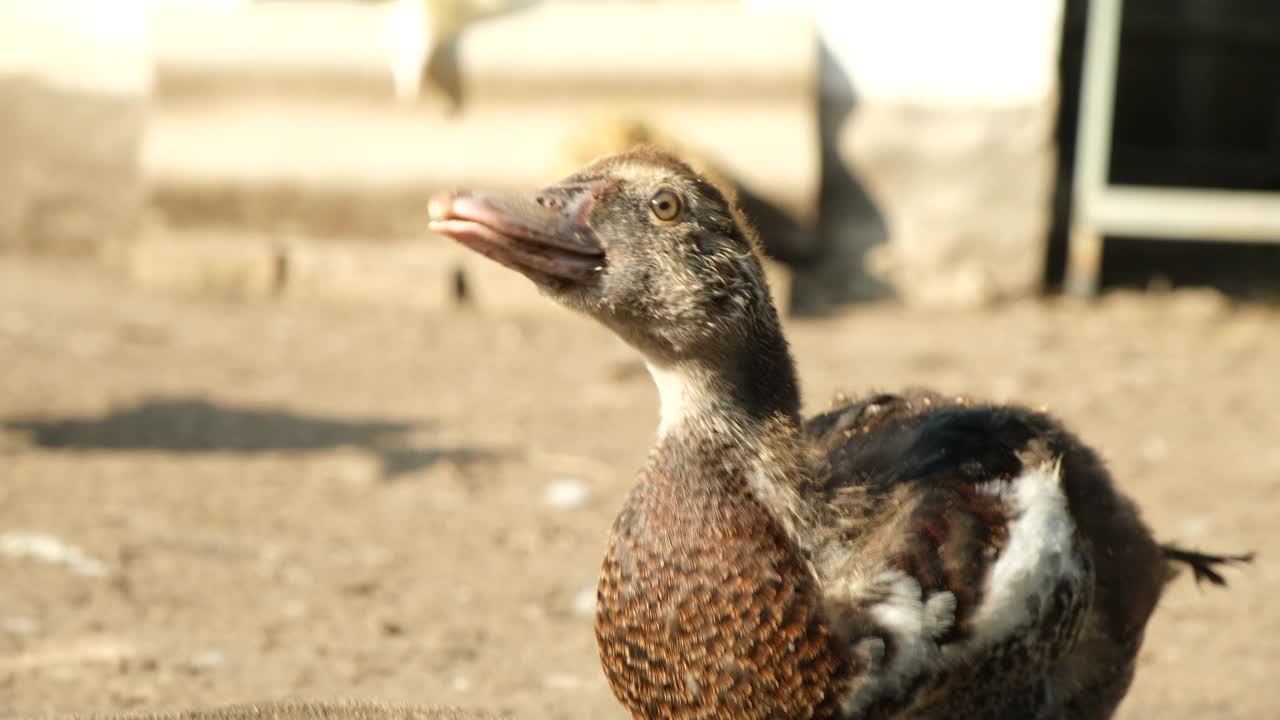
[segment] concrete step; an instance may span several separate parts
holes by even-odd
[[[316,1],[248,4],[219,9],[162,6],[151,19],[155,51],[155,92],[143,143],[142,165],[155,204],[168,224],[199,228],[213,223],[379,237],[411,234],[421,219],[415,206],[434,190],[463,186],[515,189],[540,185],[573,169],[575,150],[605,115],[653,125],[709,159],[753,193],[798,219],[813,216],[818,174],[816,111],[817,53],[815,32],[802,12],[753,11],[737,3],[658,4],[552,2],[478,21],[461,32],[452,51],[462,102],[461,111],[447,114],[437,103],[394,103],[384,5]]]
[[[335,302],[435,310],[473,307],[488,311],[537,311],[542,301],[529,281],[434,235],[420,241],[376,244],[360,241],[319,240],[297,236],[268,237],[233,231],[156,231],[122,248],[116,263],[137,285],[161,292],[242,301]]]
[[[286,3],[155,3],[149,17],[156,97],[167,103],[263,93],[276,97],[309,92],[393,101],[393,66],[415,59],[422,64],[431,50],[443,46],[458,89],[467,100],[484,97],[629,97],[806,98],[815,90],[817,62],[816,35],[810,17],[801,8],[764,8],[738,2],[661,3],[635,2],[493,1],[478,4],[493,6],[452,32],[446,19],[396,11],[422,1],[368,3],[332,0],[296,0]]]
[[[218,107],[157,109],[150,116],[143,147],[143,170],[153,201],[167,223],[185,228],[214,224],[379,237],[402,237],[421,228],[426,196],[436,190],[461,187],[516,189],[537,187],[571,172],[581,160],[577,148],[597,130],[606,107],[598,103],[477,106],[458,118],[412,109],[390,109],[335,102],[295,103],[286,109],[274,104],[241,102]],[[803,107],[709,103],[689,103],[610,109],[620,117],[643,116],[699,152],[745,186],[795,217],[810,217],[817,179],[817,151],[808,109]]]
[[[429,235],[418,241],[376,244],[360,241],[323,241],[299,236],[274,238],[227,231],[166,231],[155,228],[141,239],[121,246],[114,262],[135,284],[159,292],[245,301],[279,300],[289,302],[350,303],[431,311],[466,309],[503,314],[538,314],[546,311],[563,312],[553,302],[540,295],[529,280],[440,236]],[[785,313],[790,292],[790,272],[777,263],[768,263],[765,268],[780,310]]]

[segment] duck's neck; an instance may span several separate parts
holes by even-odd
[[[699,434],[709,432],[747,440],[753,430],[767,424],[783,423],[798,428],[800,398],[794,365],[785,340],[778,331],[762,337],[757,336],[737,347],[730,347],[706,356],[673,360],[648,360],[647,365],[659,392],[660,404],[659,442],[674,432]]]
[[[795,482],[808,472],[800,431],[794,372],[782,344],[780,353],[737,353],[719,362],[649,363],[661,394],[662,419],[659,441],[613,527],[597,596],[596,628],[604,671],[614,691],[635,717],[761,717],[770,708],[769,717],[834,717],[853,666],[844,644],[830,628],[821,587],[813,567],[815,528],[807,497]],[[737,672],[742,659],[766,658],[764,672]]]
[[[704,493],[707,499],[733,493],[740,482],[805,553],[816,546],[817,509],[812,506],[805,486],[816,478],[817,468],[801,430],[800,401],[794,366],[784,339],[779,335],[753,339],[751,347],[707,359],[666,364],[648,363],[659,391],[661,408],[656,457],[674,456],[679,461],[663,469],[651,467],[644,481],[656,490],[687,498]]]

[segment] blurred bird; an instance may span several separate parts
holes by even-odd
[[[466,27],[479,20],[533,4],[533,0],[395,0],[386,17],[385,34],[390,54],[390,66],[396,98],[402,102],[416,102],[425,94],[442,98],[449,113],[461,109],[462,93],[456,53],[459,36]]]

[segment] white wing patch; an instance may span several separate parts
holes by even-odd
[[[1082,575],[1088,569],[1079,560],[1075,524],[1062,491],[1060,461],[1054,460],[1026,470],[1023,474],[1009,481],[995,481],[980,488],[997,496],[1014,511],[1006,546],[990,572],[983,601],[976,611],[973,621],[975,637],[971,647],[1002,640],[1032,619],[1027,598],[1048,596],[1063,578]]]
[[[922,588],[916,579],[898,570],[887,570],[877,578],[875,585],[884,590],[885,596],[869,608],[872,618],[893,636],[894,650],[887,664],[881,665],[884,647],[879,638],[863,641],[881,644],[870,651],[872,666],[858,690],[845,700],[843,710],[847,715],[856,716],[871,703],[882,697],[902,695],[919,677],[936,669],[942,663],[942,652],[937,640],[953,626],[957,600],[951,592],[936,592],[922,602]]]
[[[855,718],[880,699],[906,696],[916,682],[941,668],[966,663],[992,645],[1009,640],[1032,620],[1035,609],[1044,603],[1027,603],[1032,596],[1042,600],[1052,594],[1063,579],[1079,578],[1090,570],[1080,558],[1075,526],[1061,487],[1061,464],[1056,460],[1028,468],[1015,479],[985,483],[978,490],[997,496],[1010,515],[1006,546],[988,574],[982,602],[972,618],[973,637],[960,643],[940,645],[938,640],[954,627],[956,599],[951,592],[936,592],[922,601],[922,588],[916,579],[897,570],[885,570],[868,579],[852,580],[844,589],[848,597],[878,597],[867,609],[874,621],[890,634],[894,651],[886,656],[880,638],[865,639],[854,646],[854,652],[869,657],[872,664],[861,685],[843,701],[843,712]]]

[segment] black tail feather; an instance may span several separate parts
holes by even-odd
[[[1226,579],[1217,571],[1223,565],[1250,563],[1254,558],[1254,552],[1235,555],[1218,555],[1201,553],[1182,549],[1170,544],[1161,544],[1161,550],[1164,558],[1169,562],[1175,562],[1185,564],[1191,568],[1196,582],[1207,581],[1214,585],[1223,586],[1227,584]]]

